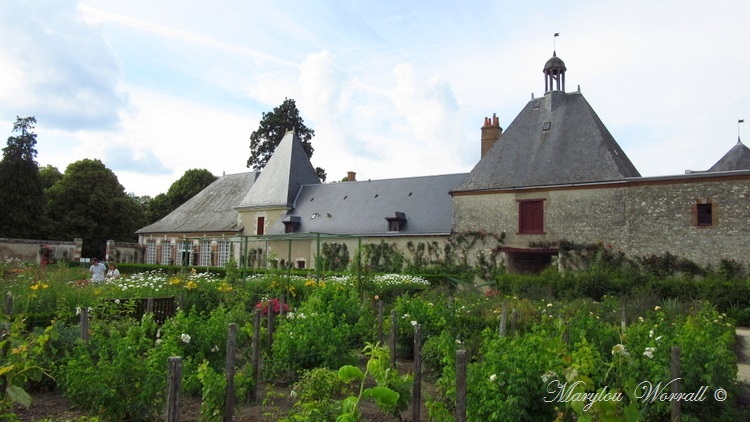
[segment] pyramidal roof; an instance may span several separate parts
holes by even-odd
[[[564,92],[565,73],[566,69],[562,61],[554,55],[544,68],[547,93],[543,97],[531,100],[522,110],[488,152],[477,164],[457,190],[462,191],[511,188],[623,180],[630,177],[640,177],[639,173],[590,105],[579,91],[570,93]],[[555,66],[550,67],[551,60]]]
[[[277,147],[258,178],[237,207],[237,209],[250,208],[282,207],[289,208],[293,206],[294,200],[302,185],[319,184],[320,180],[307,155],[297,134],[293,131],[288,131]]]
[[[707,171],[712,172],[727,171],[738,170],[746,170],[750,169],[750,149],[741,142],[739,137],[737,143],[716,163]]]

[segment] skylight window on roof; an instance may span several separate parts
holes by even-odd
[[[549,131],[551,127],[551,122],[545,122],[543,125],[543,131]]]

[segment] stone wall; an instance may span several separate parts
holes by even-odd
[[[580,243],[603,243],[632,256],[661,255],[667,252],[686,258],[702,265],[715,265],[722,259],[732,259],[750,265],[750,175],[734,175],[720,176],[705,174],[698,175],[635,179],[617,183],[499,191],[492,193],[459,194],[454,197],[454,231],[476,230],[507,234],[505,246],[513,248],[529,248],[533,245],[552,245],[562,240]],[[518,235],[518,200],[541,199],[544,204],[544,234]],[[704,227],[695,225],[695,207],[697,203],[714,203],[713,225]]]
[[[49,257],[54,260],[61,261],[78,261],[81,256],[81,250],[83,243],[81,239],[77,239],[73,241],[59,241],[47,240],[25,239],[16,239],[0,238],[0,258],[5,260],[10,259],[17,259],[23,261],[41,263],[42,251],[43,246],[50,250]]]

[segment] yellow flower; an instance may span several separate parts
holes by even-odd
[[[316,281],[312,279],[308,279],[310,280],[305,281],[304,286],[307,287],[314,286],[316,285]]]
[[[182,282],[181,281],[179,278],[175,277],[171,279],[170,280],[170,284],[173,285],[178,285]]]
[[[290,294],[294,297],[296,297],[296,290],[292,285],[288,290]]]
[[[35,284],[30,287],[30,288],[35,291],[39,289],[39,284]]]
[[[228,283],[224,282],[222,282],[217,288],[218,291],[223,292],[228,292],[233,290],[233,289]]]
[[[43,289],[49,288],[49,285],[48,284],[42,283],[41,286],[42,290]]]
[[[185,286],[185,288],[189,290],[194,289],[198,287],[197,283],[196,283],[193,281],[188,281]]]

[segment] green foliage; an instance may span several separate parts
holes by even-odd
[[[113,321],[93,320],[91,326],[91,337],[89,342],[79,341],[56,370],[58,385],[62,387],[66,396],[76,405],[99,414],[109,420],[148,419],[157,415],[162,409],[165,400],[167,359],[158,362],[148,358],[152,355],[157,326],[148,315],[138,324],[134,325],[128,321]]]
[[[312,157],[314,150],[310,141],[315,135],[314,130],[308,128],[304,123],[297,108],[295,100],[286,98],[280,106],[274,108],[272,112],[263,113],[258,129],[250,134],[250,146],[251,154],[247,161],[247,167],[257,171],[263,169],[288,130],[293,130],[299,138],[308,157]],[[325,170],[316,167],[316,172],[323,183],[326,178]]]
[[[305,372],[293,386],[291,396],[295,398],[294,408],[283,421],[335,421],[340,411],[340,401],[345,390],[345,386],[336,371],[326,368],[316,368]]]
[[[412,375],[399,376],[391,365],[388,348],[368,343],[363,350],[363,354],[368,358],[365,373],[355,366],[345,365],[339,369],[338,376],[344,383],[359,382],[359,395],[351,396],[343,400],[340,414],[336,421],[357,421],[361,418],[358,407],[361,399],[370,399],[385,413],[400,417],[400,412],[406,409],[411,399],[411,391]],[[364,388],[369,374],[374,380],[376,385],[369,388]]]
[[[404,257],[399,247],[394,243],[387,243],[382,239],[380,243],[370,244],[363,244],[361,248],[362,250],[362,257],[364,264],[368,271],[384,273],[400,273],[404,263]]]
[[[363,337],[372,338],[373,328],[372,324],[373,320],[371,312],[363,312],[358,299],[353,291],[334,285],[320,287],[310,294],[305,302],[293,312],[288,313],[275,333],[272,354],[268,359],[266,369],[269,377],[279,377],[285,375],[295,376],[303,370],[318,367],[334,368],[355,361],[354,355],[351,350]]]
[[[36,134],[32,132],[36,123],[35,117],[18,118],[13,126],[13,132],[20,132],[19,136],[12,136],[8,138],[7,145],[3,150],[3,157],[0,163],[0,201],[3,205],[2,217],[0,217],[0,232],[4,238],[37,238],[43,233],[39,233],[40,222],[44,220],[43,191],[38,165],[35,159],[37,154],[36,145]]]
[[[138,201],[126,194],[124,188],[119,182],[116,175],[99,160],[84,159],[69,165],[62,178],[48,190],[47,216],[54,222],[50,236],[54,239],[69,239],[79,237],[83,238],[83,256],[103,258],[106,240],[129,241],[135,240],[134,232],[144,224],[144,213]]]
[[[345,243],[332,243],[324,242],[322,245],[322,249],[321,253],[322,257],[321,267],[320,268],[326,271],[343,271],[349,266],[349,254],[347,246]]]
[[[49,370],[53,364],[49,343],[57,334],[52,325],[42,331],[27,332],[24,321],[18,317],[13,323],[4,323],[0,330],[0,388],[2,388],[2,397],[0,397],[0,411],[11,412],[11,406],[16,403],[28,408],[31,404],[31,398],[26,389],[29,382],[33,381],[40,382],[45,377],[50,377]]]
[[[189,169],[184,173],[182,177],[173,183],[167,191],[167,196],[171,203],[172,208],[175,209],[181,205],[215,181],[217,180],[217,176],[214,175],[209,171],[205,169]]]
[[[223,420],[224,412],[224,405],[226,386],[226,377],[219,373],[209,366],[208,361],[204,360],[197,368],[197,377],[200,381],[202,386],[201,393],[202,398],[200,411],[202,416],[201,420],[209,422]]]

